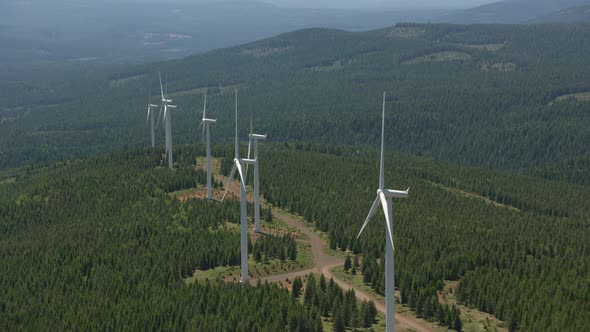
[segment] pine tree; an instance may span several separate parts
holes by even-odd
[[[352,263],[349,255],[347,255],[344,263],[344,271],[346,272],[351,269]]]

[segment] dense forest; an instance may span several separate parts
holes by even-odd
[[[109,329],[225,330],[243,326],[244,330],[322,330],[327,319],[336,330],[369,326],[375,322],[374,304],[353,302],[354,297],[321,277],[293,280],[291,292],[274,285],[245,286],[208,281],[187,285],[183,280],[196,270],[239,264],[239,236],[230,224],[239,221],[237,202],[216,203],[193,199],[180,201],[171,193],[204,184],[206,174],[194,168],[195,157],[204,155],[199,141],[198,121],[206,85],[210,115],[219,121],[212,129],[213,155],[223,157],[221,168],[227,174],[232,162],[233,88],[239,89],[240,135],[245,140],[248,115],[253,114],[255,132],[268,133],[270,141],[260,145],[261,194],[275,207],[298,214],[328,234],[330,248],[361,257],[355,269],[376,292],[384,293],[383,228],[380,211],[360,239],[356,238],[378,186],[378,152],[382,91],[386,91],[386,187],[411,190],[409,200],[394,201],[395,280],[400,292],[399,300],[420,316],[457,330],[462,326],[457,308],[440,304],[436,294],[450,281],[458,282],[456,293],[460,303],[495,315],[512,331],[590,331],[590,132],[590,25],[490,25],[402,24],[386,29],[356,33],[323,29],[303,30],[252,43],[168,62],[107,70],[89,69],[83,80],[76,79],[0,82],[0,313],[0,329],[104,330]],[[158,101],[157,71],[163,72],[170,96],[179,107],[173,114],[175,171],[165,170],[162,147],[147,149],[149,138],[145,110],[150,92]],[[292,237],[261,237],[249,246],[254,260],[297,259],[297,248]],[[163,140],[160,126],[157,141]]]
[[[244,45],[215,51],[178,60],[90,74],[82,80],[1,83],[0,96],[0,168],[79,157],[117,149],[145,146],[149,141],[148,127],[145,123],[145,107],[150,93],[156,98],[159,92],[157,74],[160,70],[167,77],[169,94],[179,106],[173,118],[174,143],[196,143],[200,136],[197,127],[205,87],[209,86],[209,113],[220,121],[211,129],[214,142],[229,142],[233,136],[232,94],[234,86],[240,90],[241,134],[245,137],[247,116],[253,112],[255,131],[268,133],[273,141],[375,146],[379,140],[380,94],[386,90],[389,119],[387,129],[388,146],[398,150],[445,161],[519,171],[562,180],[561,163],[576,163],[589,155],[590,104],[585,96],[590,92],[590,58],[587,51],[590,47],[590,26],[582,24],[562,25],[487,25],[401,24],[391,28],[357,33],[323,29],[302,30]],[[582,184],[590,183],[590,174],[586,168],[580,168],[564,180]],[[163,134],[160,126],[157,139],[160,144]]]
[[[585,187],[542,179],[461,166],[446,165],[402,154],[389,154],[386,163],[386,187],[400,189],[411,187],[409,200],[394,201],[394,239],[396,251],[396,282],[401,294],[400,301],[412,308],[421,316],[437,319],[439,308],[436,291],[443,288],[445,280],[460,280],[458,295],[462,303],[493,314],[507,323],[511,330],[538,331],[581,331],[590,329],[589,245],[590,231],[590,191]],[[358,240],[356,236],[369,209],[378,183],[378,152],[312,145],[266,146],[261,155],[262,192],[267,200],[276,206],[301,215],[329,234],[331,248],[363,255],[360,271],[364,274],[364,281],[380,292],[384,292],[384,266],[378,262],[384,251],[382,215],[373,221]]]
[[[182,202],[168,193],[205,183],[201,171],[194,171],[194,159],[201,151],[194,147],[177,148],[176,168],[173,173],[160,166],[163,151],[143,149],[60,163],[20,168],[16,182],[0,183],[0,321],[0,330],[101,330],[132,329],[218,331],[222,330],[261,331],[322,331],[322,317],[339,323],[334,310],[346,303],[347,317],[358,317],[353,321],[343,321],[344,326],[371,326],[377,317],[372,303],[358,304],[332,282],[325,282],[315,294],[309,285],[305,291],[305,301],[276,285],[261,284],[255,287],[209,281],[186,285],[182,278],[192,275],[195,268],[204,270],[219,266],[240,264],[239,235],[225,223],[239,221],[239,208],[235,200],[221,204],[192,199]],[[273,256],[278,248],[283,248],[292,260],[297,252],[291,252],[292,238],[267,236],[259,246]]]

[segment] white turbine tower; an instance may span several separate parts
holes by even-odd
[[[391,332],[395,331],[394,291],[395,280],[394,282],[394,253],[392,215],[392,198],[407,198],[409,193],[409,188],[405,191],[385,189],[384,180],[384,152],[385,100],[385,92],[383,98],[382,131],[381,151],[380,160],[380,169],[379,188],[377,191],[377,196],[363,225],[357,237],[357,240],[376,211],[379,204],[382,206],[385,218],[386,228],[385,234],[386,242],[385,267],[386,312],[386,331]]]
[[[166,94],[162,85],[161,74],[159,74],[159,78],[161,91],[162,103],[162,107],[164,111],[164,124],[166,143],[166,151],[168,155],[168,159],[169,169],[173,169],[172,137],[171,116],[171,112],[169,112],[169,109],[173,109],[177,107],[175,105],[171,105],[172,99],[167,99],[167,77],[166,80]],[[159,123],[159,117],[158,120]]]
[[[203,112],[202,116],[201,125],[203,125],[203,136],[206,136],[206,158],[207,180],[207,199],[212,200],[212,183],[211,160],[210,137],[210,124],[216,123],[216,119],[210,119],[206,117],[207,93],[205,90],[204,105]]]
[[[152,104],[151,101],[151,92],[148,100],[147,117],[147,122],[151,122],[151,146],[155,148],[155,137],[154,118],[154,113],[152,112],[152,108],[154,108],[158,107],[158,105]]]
[[[254,161],[255,159],[254,168],[254,210],[255,228],[255,232],[258,233],[260,232],[260,207],[259,196],[260,198],[259,189],[259,167],[258,144],[258,140],[266,140],[267,135],[254,134],[253,131],[252,120],[252,116],[250,119],[250,130],[249,139],[248,154],[248,158],[250,158],[251,147],[253,144],[254,150]],[[247,169],[246,172],[247,175]]]
[[[233,162],[234,162],[222,200],[223,202],[229,188],[229,186],[235,174],[236,169],[238,170],[240,183],[240,236],[241,258],[241,282],[245,284],[248,282],[248,252],[247,233],[248,229],[247,224],[247,207],[245,181],[245,174],[243,165],[254,164],[256,160],[246,159],[241,159],[239,155],[237,105],[237,88],[235,91],[235,156]]]

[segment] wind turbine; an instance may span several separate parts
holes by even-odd
[[[394,304],[394,253],[392,216],[392,198],[407,198],[409,193],[409,188],[405,191],[385,189],[384,180],[384,147],[385,105],[385,92],[383,98],[382,129],[381,154],[380,157],[380,169],[379,188],[377,191],[377,196],[363,225],[356,239],[358,239],[371,218],[375,213],[379,204],[382,206],[385,218],[386,229],[385,233],[386,243],[385,268],[386,311],[386,331],[391,332],[395,331]]]
[[[167,76],[166,79],[166,94],[164,93],[164,89],[162,85],[161,75],[159,72],[159,78],[161,91],[162,103],[162,107],[164,111],[164,124],[166,143],[166,150],[168,155],[168,159],[169,169],[173,169],[172,137],[171,114],[167,109],[173,109],[177,106],[169,104],[174,100],[170,99],[167,99]],[[159,117],[158,122],[159,124]]]
[[[206,136],[206,157],[207,179],[207,199],[212,200],[212,186],[211,182],[212,178],[211,171],[211,160],[210,137],[210,124],[216,123],[217,119],[210,119],[206,117],[207,93],[207,89],[205,92],[203,112],[202,117],[201,124],[203,127],[203,136]]]
[[[148,103],[147,114],[147,118],[146,122],[151,122],[151,146],[155,148],[155,143],[154,114],[151,109],[159,106],[158,105],[152,104],[151,101],[151,92],[149,98]]]
[[[255,159],[254,168],[254,208],[255,228],[255,232],[258,233],[260,232],[260,218],[259,185],[259,168],[258,145],[258,140],[266,140],[267,135],[254,134],[253,131],[252,120],[252,116],[250,119],[250,132],[249,137],[248,156],[248,160],[250,157],[251,145],[255,146],[254,147],[254,161]],[[246,175],[247,173],[247,167],[246,169]]]
[[[245,284],[248,282],[248,254],[247,247],[248,249],[247,234],[248,229],[247,220],[247,211],[246,190],[245,186],[246,181],[244,171],[244,165],[255,164],[255,160],[249,159],[244,159],[240,158],[239,153],[238,133],[237,88],[235,91],[235,156],[233,162],[234,163],[228,180],[226,189],[222,198],[223,203],[225,196],[234,177],[236,168],[239,174],[240,186],[240,236],[241,258],[241,282]]]

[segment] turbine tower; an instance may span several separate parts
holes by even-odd
[[[233,162],[234,163],[229,177],[222,201],[223,202],[229,188],[229,186],[234,177],[236,169],[238,170],[240,183],[240,236],[241,258],[241,282],[245,284],[248,282],[248,254],[247,247],[248,249],[247,234],[248,229],[247,220],[247,209],[246,192],[244,172],[244,165],[254,164],[256,160],[248,159],[241,159],[239,155],[237,105],[237,88],[235,91],[235,156]]]
[[[210,124],[216,123],[217,119],[210,119],[206,117],[207,94],[207,90],[205,91],[204,104],[201,125],[203,125],[203,136],[206,136],[206,158],[207,180],[207,199],[212,200],[212,183],[211,160],[210,137]]]
[[[385,92],[383,98],[382,129],[381,154],[380,157],[380,169],[379,188],[377,191],[377,196],[363,225],[357,237],[357,240],[376,211],[380,202],[383,209],[386,227],[385,228],[386,247],[385,262],[385,279],[386,301],[386,331],[391,332],[395,331],[394,290],[395,281],[394,280],[394,253],[392,216],[392,198],[407,198],[409,193],[409,188],[405,191],[385,189],[384,180],[384,147],[385,105]]]
[[[251,144],[254,148],[254,161],[255,159],[254,168],[254,210],[255,228],[255,232],[258,233],[260,232],[260,207],[259,196],[260,198],[259,189],[259,167],[258,144],[258,140],[266,140],[267,135],[254,134],[253,131],[252,120],[252,116],[250,119],[250,130],[249,139],[248,154],[248,158],[250,158]]]
[[[152,108],[154,108],[158,107],[158,105],[152,104],[151,101],[151,92],[149,98],[148,103],[147,114],[147,118],[146,122],[151,122],[151,146],[155,148],[155,137],[154,118],[154,113],[152,112]]]
[[[166,143],[166,150],[168,155],[168,159],[169,169],[173,169],[172,137],[171,116],[171,112],[169,112],[169,109],[173,109],[177,107],[175,105],[171,105],[172,99],[167,99],[167,77],[166,80],[166,88],[165,93],[162,84],[161,78],[161,74],[159,74],[159,78],[161,91],[162,103],[162,107],[164,111],[164,124]],[[159,117],[158,122],[159,124]]]

